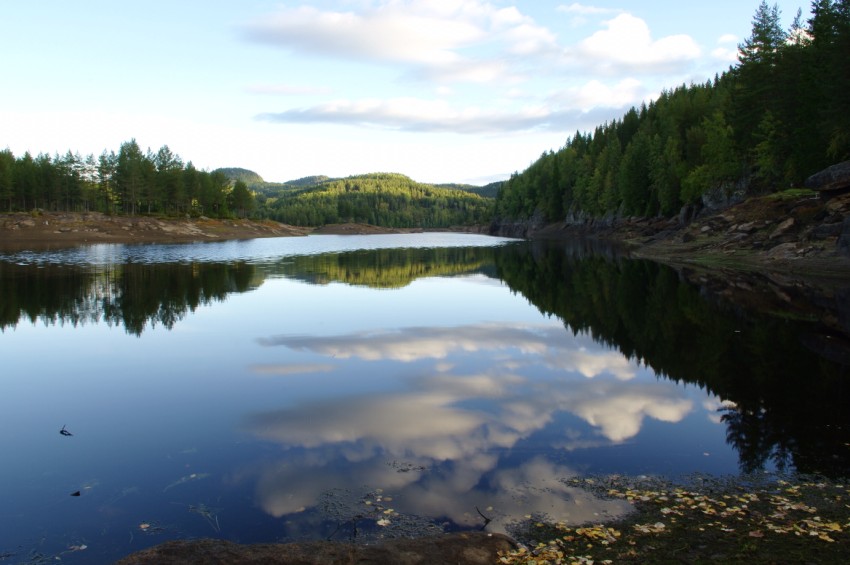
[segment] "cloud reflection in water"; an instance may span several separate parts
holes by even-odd
[[[586,335],[573,336],[557,325],[515,326],[494,323],[442,328],[410,328],[332,336],[281,336],[260,340],[262,344],[339,359],[404,363],[433,360],[431,369],[405,381],[406,390],[331,398],[254,415],[248,419],[249,431],[288,449],[286,461],[259,470],[258,495],[263,509],[277,517],[311,508],[326,490],[351,485],[370,485],[393,492],[396,510],[472,526],[483,521],[474,508],[491,508],[494,520],[489,529],[501,530],[506,522],[530,514],[544,514],[575,523],[594,519],[600,513],[617,514],[624,509],[618,502],[596,500],[560,481],[576,474],[570,467],[552,462],[537,451],[524,459],[506,457],[524,440],[544,430],[565,413],[586,423],[587,430],[567,429],[550,443],[563,453],[586,446],[613,445],[636,437],[646,417],[666,422],[680,422],[693,408],[693,404],[673,382],[636,379],[640,367],[614,350],[596,344]],[[468,366],[468,358],[474,355],[477,372],[462,375],[457,367]],[[385,378],[394,380],[403,371],[390,367]],[[406,469],[394,467],[401,460]]]

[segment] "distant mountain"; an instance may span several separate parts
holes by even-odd
[[[234,182],[241,180],[243,182],[250,186],[260,184],[265,184],[265,182],[261,176],[255,172],[247,169],[235,167],[230,167],[226,168],[219,168],[212,172],[221,172],[229,179]]]

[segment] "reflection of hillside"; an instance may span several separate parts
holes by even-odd
[[[128,333],[140,335],[147,325],[159,324],[169,329],[189,312],[204,304],[225,300],[228,294],[257,288],[267,276],[284,276],[314,284],[342,283],[380,288],[400,288],[421,277],[448,276],[492,271],[494,248],[473,248],[387,249],[289,257],[281,263],[260,265],[245,263],[125,263],[94,267],[43,265],[39,267],[0,263],[0,292],[3,298],[0,308],[0,329],[14,326],[21,320],[76,324],[101,321],[126,327]]]
[[[628,357],[638,359],[672,380],[696,384],[734,403],[737,408],[726,408],[724,416],[729,441],[738,449],[743,470],[756,470],[772,459],[781,465],[791,462],[801,471],[845,473],[850,463],[847,404],[850,399],[850,387],[846,387],[847,367],[833,362],[803,346],[803,336],[819,332],[819,323],[789,320],[783,316],[741,311],[709,302],[698,287],[683,281],[674,270],[644,261],[620,261],[598,257],[579,260],[559,246],[538,245],[533,247],[513,246],[505,249],[496,257],[499,276],[545,313],[559,316],[572,331],[587,331],[597,340],[617,347]]]
[[[493,263],[494,248],[433,248],[429,249],[385,249],[356,251],[352,252],[292,257],[274,267],[274,272],[313,284],[326,284],[334,282],[378,288],[402,288],[420,277],[451,276],[480,272]]]
[[[72,266],[17,266],[4,263],[0,265],[0,289],[3,299],[0,309],[0,328],[13,327],[22,319],[47,323],[68,323],[74,325],[86,322],[103,322],[124,326],[128,333],[140,335],[148,324],[160,324],[169,329],[190,311],[216,300],[224,300],[229,293],[246,291],[260,285],[255,267],[247,264],[185,264],[179,263],[157,264],[137,264],[131,263],[88,269]]]

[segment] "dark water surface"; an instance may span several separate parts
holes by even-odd
[[[218,537],[242,543],[314,539],[363,540],[483,527],[495,532],[529,516],[580,523],[623,512],[621,502],[596,499],[563,481],[578,475],[641,474],[671,477],[775,470],[842,474],[848,466],[848,360],[840,291],[808,309],[801,297],[767,284],[787,305],[752,311],[726,294],[660,265],[572,248],[458,234],[414,234],[381,236],[317,236],[189,245],[100,245],[52,252],[0,255],[0,353],[2,357],[0,408],[0,557],[11,563],[105,562],[173,538]]]

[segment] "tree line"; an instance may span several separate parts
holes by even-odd
[[[762,1],[753,18],[752,34],[739,47],[739,63],[707,83],[687,85],[663,92],[657,100],[628,111],[622,118],[598,127],[591,133],[575,133],[560,150],[546,152],[525,171],[512,175],[497,195],[496,216],[501,219],[527,219],[536,215],[547,221],[559,221],[570,215],[599,218],[606,215],[675,216],[685,205],[699,205],[703,198],[760,193],[800,185],[807,176],[836,162],[850,159],[850,0],[814,0],[811,19],[803,23],[799,10],[789,30],[781,28],[779,8]]]
[[[104,151],[98,158],[91,154],[85,157],[69,151],[64,155],[50,155],[42,153],[34,157],[28,151],[18,158],[8,149],[0,152],[0,210],[11,212],[38,209],[51,211],[100,212],[112,214],[150,214],[224,217],[249,215],[254,208],[254,198],[244,182],[233,182],[221,171],[210,172],[196,169],[191,162],[185,163],[165,145],[155,152],[151,150],[143,151],[134,139],[120,145],[119,153]]]

